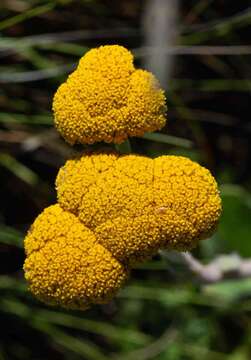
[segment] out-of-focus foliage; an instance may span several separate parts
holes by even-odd
[[[69,148],[52,127],[51,102],[55,90],[73,68],[78,60],[89,48],[103,44],[120,44],[134,50],[137,65],[144,66],[144,34],[141,23],[147,1],[135,0],[110,1],[80,0],[2,0],[0,4],[0,175],[0,317],[2,333],[0,343],[0,359],[14,360],[75,359],[102,359],[211,360],[245,360],[251,358],[250,318],[251,310],[251,279],[240,279],[205,285],[199,283],[182,268],[175,268],[159,256],[135,270],[133,279],[112,303],[83,312],[67,312],[44,306],[31,297],[27,291],[22,272],[24,234],[37,215],[42,209],[55,201],[54,181],[58,168],[71,155],[84,149],[80,147]],[[205,263],[218,255],[235,252],[246,258],[251,256],[251,196],[250,97],[251,93],[250,38],[251,11],[249,1],[181,0],[179,12],[178,43],[184,47],[170,49],[174,59],[171,79],[165,85],[169,110],[167,127],[159,134],[150,134],[131,140],[131,149],[126,143],[120,146],[123,152],[135,152],[154,157],[163,154],[185,155],[210,168],[220,183],[224,210],[218,230],[212,239],[203,242],[193,254]]]

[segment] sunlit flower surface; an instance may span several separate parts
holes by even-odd
[[[126,155],[122,156],[112,152],[100,152],[98,153],[87,153],[77,158],[69,160],[60,170],[56,182],[58,204],[48,208],[36,219],[25,240],[25,248],[27,256],[24,267],[26,277],[34,294],[47,303],[60,305],[65,307],[85,309],[92,304],[108,302],[124,283],[128,276],[130,268],[136,264],[156,254],[159,249],[175,249],[185,251],[197,245],[198,241],[210,235],[216,227],[221,211],[221,202],[215,180],[208,170],[186,158],[177,156],[163,156],[153,159],[136,155]]]
[[[158,130],[164,126],[166,121],[166,108],[164,91],[160,89],[158,82],[151,73],[134,67],[132,54],[122,46],[114,45],[106,45],[89,51],[81,58],[77,68],[58,89],[54,97],[53,104],[54,117],[56,128],[69,144],[80,143],[92,144],[101,141],[119,143],[132,136],[141,136],[146,132]]]

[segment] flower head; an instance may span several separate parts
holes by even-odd
[[[25,276],[30,285],[30,289],[38,298],[46,303],[53,305],[59,305],[68,308],[74,308],[85,309],[94,303],[103,303],[109,301],[115,294],[117,290],[121,287],[128,276],[128,270],[113,257],[111,253],[98,243],[93,232],[87,228],[72,214],[63,210],[59,205],[53,205],[43,211],[35,221],[25,240],[25,248],[27,256],[24,266]]]
[[[157,81],[151,73],[134,67],[132,54],[122,46],[113,45],[111,46],[103,46],[89,51],[81,58],[78,67],[58,89],[54,97],[53,106],[56,127],[61,134],[69,144],[80,143],[86,143],[90,144],[101,141],[119,143],[123,142],[129,136],[141,136],[146,132],[161,129],[165,124],[165,117],[166,109],[164,92],[160,89]]]
[[[26,278],[29,282],[31,291],[42,300],[48,303],[61,305],[65,307],[83,309],[94,303],[106,302],[118,291],[128,277],[129,269],[136,263],[143,261],[157,253],[158,249],[169,249],[188,250],[194,247],[199,241],[212,233],[216,226],[221,212],[221,202],[215,180],[208,170],[186,158],[175,156],[162,156],[153,160],[146,157],[134,155],[120,156],[114,153],[87,153],[80,157],[70,160],[60,169],[56,182],[58,197],[58,204],[47,208],[35,221],[25,240],[25,248],[27,256],[24,267]]]
[[[221,202],[215,180],[208,170],[186,158],[177,156],[162,156],[153,160],[143,156],[133,155],[119,156],[113,153],[93,153],[84,155],[78,159],[68,161],[60,170],[56,181],[59,204],[66,210],[75,214],[85,226],[92,230],[100,243],[112,253],[122,263],[131,263],[140,261],[146,257],[151,256],[161,248],[170,248],[182,250],[187,250],[195,246],[199,240],[209,235],[215,229],[221,210]]]

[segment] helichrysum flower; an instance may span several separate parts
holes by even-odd
[[[119,143],[123,142],[129,136],[142,136],[145,132],[154,131],[162,128],[165,124],[166,106],[164,92],[159,87],[158,82],[151,73],[134,67],[132,54],[122,46],[113,45],[109,46],[103,46],[89,51],[81,58],[77,68],[58,89],[54,97],[53,106],[56,127],[61,134],[69,144],[80,143],[90,144],[101,141]]]
[[[215,228],[221,212],[221,202],[215,180],[208,170],[186,158],[177,156],[162,156],[153,160],[142,156],[133,155],[119,156],[114,153],[88,153],[81,157],[70,160],[60,169],[56,182],[58,197],[58,204],[48,208],[37,218],[25,240],[27,258],[24,266],[26,277],[34,294],[46,302],[72,308],[85,308],[94,303],[107,302],[123,284],[127,277],[130,268],[136,263],[155,255],[159,249],[167,249],[188,250],[194,247],[198,242],[211,234]]]

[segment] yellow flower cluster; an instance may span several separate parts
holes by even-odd
[[[24,241],[26,256],[24,267],[25,276],[33,293],[45,303],[70,308],[85,309],[94,304],[104,303],[110,300],[121,287],[128,277],[131,269],[135,264],[152,257],[161,249],[172,249],[186,251],[197,245],[198,241],[210,235],[216,227],[221,211],[221,202],[215,180],[208,170],[186,158],[177,156],[163,156],[153,159],[136,155],[120,155],[111,151],[89,152],[67,161],[57,174],[56,185],[58,202],[43,211],[34,222]],[[60,86],[54,97],[53,106],[56,127],[68,143],[122,142],[129,136],[140,136],[146,132],[162,128],[165,124],[166,107],[164,94],[153,75],[145,71],[134,69],[132,53],[120,46],[102,46],[88,52],[80,61],[76,71],[71,74],[66,82]]]
[[[134,67],[132,54],[122,46],[113,45],[103,46],[89,51],[82,57],[77,68],[58,89],[54,97],[53,106],[56,127],[61,134],[69,144],[80,143],[92,144],[101,141],[108,142],[121,143],[129,136],[142,136],[145,132],[154,131],[162,128],[165,124],[166,109],[164,92],[159,87],[158,82],[151,73]]]
[[[214,230],[221,211],[221,204],[216,182],[208,170],[186,158],[175,156],[162,156],[153,160],[142,156],[133,155],[119,156],[115,153],[90,153],[68,161],[60,170],[56,181],[58,204],[48,208],[36,219],[25,240],[25,246],[27,257],[24,268],[32,292],[45,302],[64,306],[70,308],[85,308],[94,303],[107,302],[123,284],[128,276],[129,270],[133,265],[154,255],[160,249],[189,250]]]

